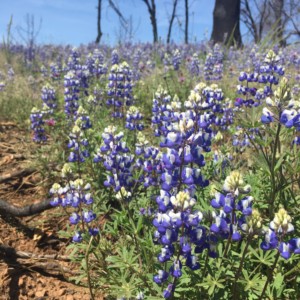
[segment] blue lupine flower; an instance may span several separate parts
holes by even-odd
[[[263,111],[263,116],[262,114],[261,119],[262,123],[267,124],[268,124],[274,121],[274,116],[273,118],[274,114],[271,111],[266,108],[264,108]]]
[[[196,77],[200,75],[200,63],[197,53],[194,53],[191,58],[190,61],[189,65],[188,66],[189,71],[192,76],[196,76]]]
[[[80,82],[77,76],[73,71],[69,71],[64,77],[64,83],[65,89],[64,93],[65,107],[65,112],[68,118],[73,118],[73,117],[79,106],[78,99],[79,101],[79,90]]]
[[[240,200],[237,205],[237,209],[241,211],[245,216],[251,215],[252,213],[252,207],[253,197],[251,196],[246,196],[246,197]]]
[[[195,270],[196,270],[200,269],[200,265],[196,256],[194,255],[188,255],[186,259],[186,264],[190,269]]]
[[[112,117],[117,118],[123,118],[124,114],[124,106],[131,106],[133,101],[132,90],[133,85],[132,82],[132,72],[129,67],[129,66],[125,61],[121,64],[116,64],[112,65],[110,72],[109,77],[108,89],[107,94],[109,98],[106,102],[108,106],[112,107]]]
[[[38,109],[34,107],[31,111],[30,118],[31,124],[31,128],[33,131],[34,135],[32,139],[34,142],[39,143],[43,143],[47,141],[47,138],[46,133],[44,128],[45,120],[46,117],[53,112],[45,103],[40,111],[39,109]]]
[[[154,275],[153,278],[154,282],[158,283],[156,284],[161,284],[165,282],[168,279],[169,273],[163,270],[159,270],[157,275]]]
[[[85,211],[83,214],[83,218],[84,222],[89,223],[95,219],[96,218],[96,214],[94,213],[92,212],[94,211]]]
[[[289,259],[293,250],[293,249],[292,245],[288,242],[289,243],[281,242],[278,249],[280,253],[281,256],[287,260],[288,259]]]
[[[125,127],[129,129],[130,130],[136,130],[140,131],[144,129],[144,126],[142,122],[140,121],[143,119],[143,115],[140,113],[139,109],[134,106],[131,106],[127,112],[126,118],[126,122]]]
[[[82,220],[87,223],[91,223],[96,217],[96,214],[91,211],[82,211],[83,207],[82,203],[83,204],[88,205],[92,204],[92,198],[90,192],[91,185],[89,184],[84,185],[82,179],[76,179],[75,181],[69,180],[69,183],[65,187],[61,187],[59,184],[55,183],[50,190],[52,197],[51,205],[57,206],[61,205],[64,207],[71,207],[76,208],[76,212],[72,213],[69,219],[72,225],[76,225],[81,224],[80,222],[81,218],[80,215],[82,216]],[[65,164],[62,170],[63,177],[69,177],[72,171],[69,164]],[[99,229],[93,226],[92,228],[90,224],[86,226],[90,235],[95,235],[99,233]],[[82,238],[82,231],[76,231],[72,241],[77,242],[81,242]]]
[[[173,255],[174,251],[175,250],[173,245],[166,245],[165,247],[161,248],[161,252],[158,256],[158,261],[162,263],[167,261],[170,260],[171,256]]]
[[[163,291],[163,297],[166,299],[170,297],[171,296],[174,289],[174,285],[172,284],[168,284],[167,288]]]
[[[214,221],[210,228],[211,231],[216,234],[221,233],[227,233],[229,230],[228,225],[225,219],[225,215],[226,216],[221,210],[220,215],[215,215],[217,214],[213,213]]]
[[[179,70],[182,58],[180,51],[177,48],[173,53],[173,57],[172,59],[174,70],[177,71]]]
[[[182,266],[182,264],[180,260],[177,260],[173,262],[173,265],[171,265],[170,270],[169,269],[171,275],[176,278],[178,278],[182,276],[182,270],[181,272]]]
[[[265,234],[265,240],[261,243],[260,248],[264,250],[268,250],[275,249],[278,245],[278,239],[275,232],[272,230],[270,229],[269,228]]]
[[[87,129],[86,128],[83,124],[85,124],[80,120],[82,119],[77,119],[70,135],[69,134],[70,140],[68,144],[68,148],[72,149],[68,158],[69,163],[70,162],[84,162],[86,158],[90,156],[90,155],[87,148],[88,144],[88,143],[87,139],[83,138],[83,130]]]
[[[212,52],[207,55],[204,67],[204,72],[205,80],[209,81],[210,80],[214,80],[216,81],[222,79],[223,71],[223,54],[219,45],[215,43],[215,45]]]
[[[230,227],[231,237],[233,241],[240,241],[242,237],[238,230],[236,229],[238,229],[236,224],[231,224]]]
[[[75,212],[73,212],[70,217],[69,219],[71,224],[74,225],[78,224],[80,220],[80,216]]]
[[[300,238],[294,238],[290,240],[289,243],[290,244],[292,248],[294,253],[296,254],[300,254]]]
[[[72,242],[79,243],[81,242],[83,238],[81,232],[77,231],[77,233],[76,231],[72,239],[74,241]]]
[[[49,108],[54,109],[57,107],[57,101],[55,93],[55,89],[49,84],[44,85],[41,92],[41,96],[42,100]]]
[[[91,236],[95,236],[99,234],[99,228],[89,228],[88,231]]]

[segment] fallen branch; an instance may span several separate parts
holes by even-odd
[[[56,260],[66,261],[70,261],[69,257],[65,256],[57,255],[40,255],[32,253],[21,251],[17,251],[13,248],[3,244],[0,247],[0,252],[2,259],[3,257],[4,262],[11,266],[23,268],[29,270],[37,271],[41,270],[41,271],[49,273],[49,271],[61,273],[63,274],[68,273],[72,275],[78,275],[78,273],[63,266],[56,262],[55,261]],[[39,260],[47,260],[46,262]],[[48,261],[52,259],[53,261]]]
[[[42,212],[50,209],[54,207],[50,204],[51,199],[49,199],[30,205],[29,205],[22,207],[18,207],[8,203],[5,201],[0,199],[0,215],[6,215],[8,214],[17,217],[21,217],[30,216],[41,213]]]
[[[51,262],[33,262],[25,261],[21,259],[17,259],[17,262],[21,264],[26,266],[30,271],[30,269],[34,270],[36,269],[40,269],[43,271],[48,273],[52,271],[52,272],[56,272],[62,274],[63,274],[67,273],[73,275],[78,275],[78,272],[73,271],[68,268],[64,267],[57,263]]]
[[[0,127],[7,127],[5,126],[17,127],[17,124],[13,122],[0,122]]]
[[[0,246],[0,254],[1,252],[10,257],[17,258],[27,259],[46,260],[53,259],[51,260],[68,261],[66,262],[70,261],[70,257],[68,256],[60,255],[56,254],[48,255],[50,254],[42,255],[33,253],[22,251],[17,251],[16,249],[3,244],[1,245]]]
[[[0,176],[0,183],[3,183],[11,180],[12,179],[26,176],[31,174],[36,171],[35,169],[31,168],[21,170],[11,173]]]

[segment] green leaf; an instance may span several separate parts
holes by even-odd
[[[274,169],[275,173],[278,171],[281,166],[284,161],[285,163],[285,159],[286,155],[285,154],[281,156],[278,160],[276,164]]]
[[[284,282],[284,277],[281,273],[277,273],[275,278],[274,279],[273,285],[278,291],[281,287],[282,289],[283,280]]]

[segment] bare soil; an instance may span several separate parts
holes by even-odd
[[[25,257],[17,257],[8,255],[0,250],[0,300],[32,299],[41,300],[47,299],[86,300],[90,299],[88,288],[84,286],[76,286],[70,282],[70,278],[76,276],[76,264],[56,258],[60,256],[69,258],[66,247],[71,241],[58,237],[58,231],[64,229],[68,219],[58,207],[34,216],[19,218],[0,216],[0,247],[9,246],[15,251],[21,251],[25,252]],[[32,171],[29,167],[35,147],[27,130],[20,129],[16,124],[8,122],[0,122],[0,199],[19,207],[39,202],[47,197],[44,180],[38,170]],[[10,176],[29,168],[29,173],[13,177]],[[28,253],[35,257],[25,258]],[[96,296],[96,299],[105,299],[101,296]]]

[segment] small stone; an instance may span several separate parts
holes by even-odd
[[[66,293],[66,289],[61,288],[61,289],[58,290],[57,295],[60,296],[64,295]]]
[[[24,280],[23,277],[20,277],[18,281],[18,286],[20,287],[24,284]]]
[[[45,294],[45,290],[39,290],[41,291],[37,291],[35,294],[36,297],[43,297]]]

